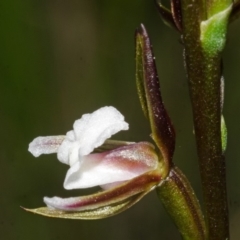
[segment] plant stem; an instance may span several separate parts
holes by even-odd
[[[224,240],[229,238],[228,207],[227,201],[226,182],[225,160],[222,153],[221,134],[221,106],[220,101],[221,97],[220,84],[220,80],[222,75],[221,62],[221,53],[222,49],[210,49],[209,52],[204,48],[200,39],[200,26],[202,21],[206,20],[207,16],[210,11],[205,7],[205,1],[198,0],[193,3],[191,0],[182,0],[183,33],[184,53],[188,80],[192,105],[194,125],[202,184],[204,198],[206,218],[209,239],[214,240]],[[212,6],[216,1],[211,1]]]

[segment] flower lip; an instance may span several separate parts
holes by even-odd
[[[137,143],[125,146],[109,151],[101,153],[90,154],[81,158],[81,160],[75,163],[68,171],[65,180],[64,185],[65,189],[70,189],[87,188],[91,187],[96,186],[115,183],[129,180],[142,174],[148,171],[156,169],[158,164],[158,158],[154,150],[154,146],[152,144],[145,142]],[[113,184],[114,187],[118,184]]]

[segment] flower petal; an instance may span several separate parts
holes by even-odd
[[[71,167],[77,160],[78,162],[78,157],[76,153],[76,148],[80,157],[86,155],[87,155],[93,151],[93,149],[103,144],[105,140],[109,138],[114,134],[122,130],[128,130],[128,124],[124,121],[124,117],[118,110],[113,107],[109,106],[110,107],[104,107],[97,110],[91,114],[84,114],[81,119],[75,121],[72,131],[68,132],[66,138],[63,143],[60,147],[58,151],[58,159],[62,162],[70,165]]]
[[[40,156],[42,154],[46,154],[55,153],[57,152],[60,145],[61,145],[65,138],[65,136],[49,136],[45,137],[38,137],[33,140],[29,145],[28,151],[30,152],[36,157]]]
[[[67,173],[64,184],[65,189],[73,189],[86,188],[118,182],[125,181],[136,177],[148,171],[156,169],[158,162],[158,158],[155,152],[152,144],[146,142],[137,143],[125,146],[106,152],[95,154],[91,154],[83,157],[70,168]]]

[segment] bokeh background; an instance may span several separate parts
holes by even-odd
[[[0,157],[0,238],[4,240],[57,240],[88,239],[95,240],[108,239],[121,240],[158,239],[171,240],[180,239],[180,235],[158,200],[154,191],[128,211],[108,219],[92,221],[77,221],[45,218],[22,211],[21,206],[32,208],[43,206],[42,196],[75,196],[88,193],[90,191],[65,191],[62,186],[67,167],[56,160],[56,155],[43,156],[38,159],[33,158],[27,150],[29,142],[37,136],[64,134],[71,129],[74,121],[84,113],[89,113],[103,106],[110,105],[115,106],[125,115],[126,121],[130,123],[130,130],[118,134],[113,138],[132,141],[150,140],[148,123],[142,114],[135,87],[134,38],[134,30],[142,23],[146,25],[154,47],[161,84],[163,98],[176,129],[177,137],[176,151],[174,161],[184,172],[192,183],[200,200],[201,195],[192,122],[191,109],[182,58],[182,48],[179,35],[173,30],[163,24],[154,5],[154,1],[144,0],[117,0],[113,1],[105,0],[27,0],[23,1],[11,0],[3,0],[0,4]],[[240,20],[230,25],[227,45],[224,55],[224,72],[226,80],[226,91],[224,112],[229,134],[226,157],[227,165],[231,239],[239,239],[240,233],[239,223],[240,219],[240,154],[239,147],[240,125],[240,74],[239,70],[240,58]]]

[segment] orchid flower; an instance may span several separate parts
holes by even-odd
[[[65,178],[64,184],[64,188],[69,190],[74,189],[88,188],[96,186],[101,186],[105,191],[85,197],[68,198],[64,199],[57,197],[50,198],[44,196],[44,201],[50,209],[55,209],[67,211],[80,211],[98,208],[126,200],[129,201],[129,198],[142,192],[149,191],[160,182],[161,176],[158,170],[158,157],[154,150],[154,146],[148,142],[132,143],[126,143],[118,147],[111,150],[99,153],[91,153],[97,148],[103,145],[106,140],[119,131],[128,129],[128,124],[124,121],[124,117],[118,110],[113,107],[103,107],[90,114],[85,114],[78,120],[76,120],[73,126],[73,130],[69,131],[65,136],[59,136],[37,137],[29,144],[29,151],[36,157],[44,154],[57,153],[57,157],[59,161],[70,166]]]

